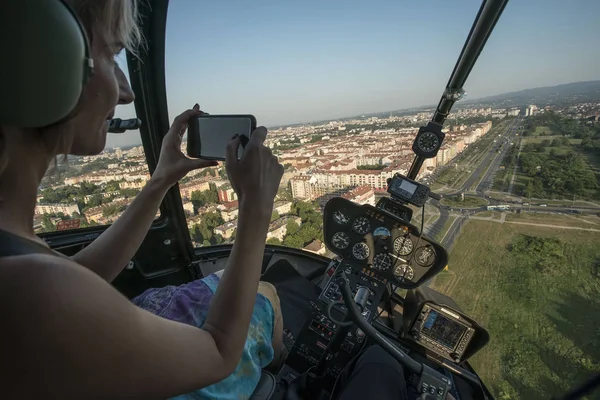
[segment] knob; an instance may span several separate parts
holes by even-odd
[[[365,334],[361,329],[357,328],[356,333],[357,340],[360,344],[364,340]]]

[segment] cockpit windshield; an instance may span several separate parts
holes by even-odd
[[[598,79],[599,52],[593,42],[600,32],[593,18],[597,3],[539,2],[510,2],[465,86],[466,98],[455,105],[445,124],[446,138],[436,157],[425,160],[417,179],[445,196],[441,203],[429,201],[425,208],[425,233],[451,249],[449,267],[429,285],[454,297],[463,308],[489,328],[494,340],[471,363],[498,398],[541,398],[568,388],[574,378],[599,369],[600,347],[591,346],[593,331],[576,333],[579,315],[598,315],[597,293],[600,284],[591,271],[597,267],[600,219],[595,213],[575,210],[586,201],[598,201],[598,159],[580,145],[584,138],[562,128],[564,120],[576,121],[598,139],[599,82],[542,89],[537,88]],[[323,244],[321,210],[328,199],[338,195],[361,204],[374,204],[387,194],[387,180],[397,173],[406,174],[414,157],[411,147],[418,129],[430,120],[481,2],[306,2],[228,3],[171,2],[166,37],[166,74],[170,116],[197,103],[210,114],[253,113],[260,124],[269,126],[268,144],[286,167],[272,220],[268,242],[334,256]],[[234,241],[238,203],[222,166],[188,177],[180,186],[190,232],[197,247]],[[567,152],[577,159],[580,192],[552,193],[552,177],[540,176],[555,156],[564,162]],[[577,272],[583,264],[575,254],[587,254],[586,273]],[[421,212],[415,212],[413,222],[420,225]]]
[[[416,133],[431,120],[482,1],[317,1],[205,2],[182,0],[169,3],[165,41],[165,68],[169,118],[197,104],[209,114],[251,114],[268,129],[267,144],[286,169],[273,209],[266,243],[305,251],[333,258],[337,255],[325,246],[323,211],[327,202],[335,197],[374,206],[383,198],[389,198],[388,183],[398,174],[408,176],[416,151],[437,153],[424,161],[414,180],[438,194],[421,208],[413,207],[413,223],[429,241],[441,244],[450,254],[447,268],[425,284],[453,298],[462,309],[489,330],[491,342],[469,362],[496,399],[542,399],[569,389],[600,369],[600,108],[599,2],[530,0],[509,2],[465,84],[463,98],[454,105],[443,126],[444,136],[424,135],[415,141]],[[34,222],[37,233],[112,224],[150,177],[139,132],[134,132],[109,137],[105,151],[97,156],[60,158],[41,184]],[[222,163],[192,172],[180,181],[178,186],[193,247],[200,251],[210,246],[231,244],[235,241],[239,202]],[[394,251],[403,256],[420,251],[421,263],[399,265],[389,272],[408,280],[422,276],[428,258],[416,232],[398,234],[383,229],[373,236],[389,239]],[[332,232],[331,245],[388,270],[393,260],[371,255],[359,245],[355,250],[346,232]],[[370,234],[369,222],[336,210],[331,220],[358,235]],[[464,331],[448,331],[449,324],[431,319],[426,328],[452,342]],[[406,180],[393,190],[412,197],[419,186]],[[117,108],[117,117],[135,118],[135,107]],[[116,58],[126,72],[125,55]]]

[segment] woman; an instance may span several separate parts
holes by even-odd
[[[258,379],[257,372],[274,358],[273,346],[268,342],[273,336],[273,326],[281,323],[277,296],[272,287],[263,285],[268,296],[257,296],[264,247],[274,199],[284,169],[263,142],[267,132],[265,128],[258,128],[248,143],[242,161],[236,159],[239,138],[232,139],[227,150],[227,172],[239,199],[239,219],[236,239],[224,273],[201,282],[146,293],[135,301],[152,312],[137,307],[116,291],[110,284],[132,257],[142,241],[167,190],[191,170],[215,164],[209,161],[188,159],[181,153],[179,145],[189,119],[202,113],[196,108],[179,115],[164,138],[158,165],[152,177],[121,217],[94,242],[71,259],[54,254],[33,232],[32,222],[38,185],[56,154],[91,155],[100,153],[106,144],[107,120],[113,117],[115,105],[133,102],[134,96],[114,57],[124,47],[132,49],[139,37],[134,2],[129,0],[69,0],[90,37],[94,72],[85,87],[76,113],[55,127],[37,129],[9,126],[0,121],[0,275],[0,344],[1,364],[0,383],[3,398],[89,398],[164,398],[181,395],[205,388],[193,395],[225,397],[233,382],[236,387],[233,398],[248,397]],[[188,311],[186,315],[174,311],[179,304]],[[218,281],[218,291],[211,295]],[[280,340],[274,337],[275,347]],[[246,344],[249,327],[251,334]]]

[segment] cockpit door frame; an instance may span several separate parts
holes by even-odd
[[[144,1],[139,2],[142,32],[145,42],[145,49],[141,49],[136,56],[127,51],[127,61],[132,88],[136,95],[135,106],[137,117],[142,120],[140,132],[150,174],[156,169],[161,147],[162,139],[167,132],[170,125],[167,103],[165,68],[165,38],[168,4],[168,0],[154,0],[151,5]],[[194,257],[194,252],[183,207],[178,184],[176,184],[167,193],[160,207],[161,216],[152,228],[157,229],[167,229],[172,239],[168,246],[174,246],[188,267],[192,268],[193,277],[198,277],[197,272],[191,262]],[[175,249],[171,248],[171,255]]]

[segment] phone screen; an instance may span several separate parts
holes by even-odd
[[[253,123],[249,117],[212,117],[202,117],[198,118],[198,124],[201,147],[201,156],[204,157],[225,159],[227,145],[234,135],[246,136],[249,140]],[[242,157],[243,149],[241,145],[238,150],[238,159]]]

